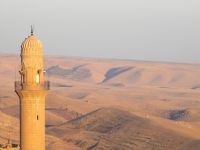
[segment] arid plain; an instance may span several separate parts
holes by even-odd
[[[45,56],[46,79],[51,81],[51,89],[46,100],[46,149],[49,150],[145,150],[196,150],[200,149],[200,64],[185,64],[158,62],[152,62],[110,59],[98,59],[71,57]],[[14,81],[19,79],[18,70],[20,70],[20,58],[15,55],[8,55],[2,54],[0,57],[0,119],[0,143],[4,142],[9,138],[17,144],[19,141],[19,100],[14,90]]]

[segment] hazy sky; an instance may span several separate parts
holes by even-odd
[[[19,53],[21,43],[26,36],[30,33],[30,25],[34,24],[37,36],[43,43],[46,54],[51,54],[73,56],[99,57],[144,60],[168,61],[183,62],[200,63],[200,0],[0,0],[0,52],[15,53]]]

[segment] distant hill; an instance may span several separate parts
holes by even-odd
[[[101,83],[109,85],[114,85],[119,84],[127,86],[138,86],[143,85],[170,87],[185,87],[190,88],[197,89],[200,82],[199,78],[200,72],[200,65],[185,64],[165,63],[137,61],[129,61],[102,59],[103,60],[87,59],[78,59],[68,58],[66,63],[64,63],[64,58],[60,58],[61,60],[54,58],[54,61],[49,63],[48,66],[47,73],[51,76],[57,76],[69,78],[73,80],[78,80],[79,82],[84,81],[91,83]]]

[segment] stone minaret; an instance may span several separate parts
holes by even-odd
[[[43,59],[43,54],[42,45],[40,41],[33,35],[33,30],[31,30],[31,35],[27,37],[24,41],[21,46],[21,70],[19,71],[21,76],[21,81],[15,81],[15,90],[18,95],[20,99],[20,144],[21,150],[45,150],[45,96],[47,95],[49,88],[49,82],[44,80],[44,76]]]

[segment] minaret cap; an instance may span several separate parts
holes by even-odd
[[[31,27],[31,35],[28,36],[23,42],[21,46],[21,53],[24,54],[29,55],[42,54],[42,44],[38,38],[37,40],[37,38],[34,34],[34,29],[32,25]]]

